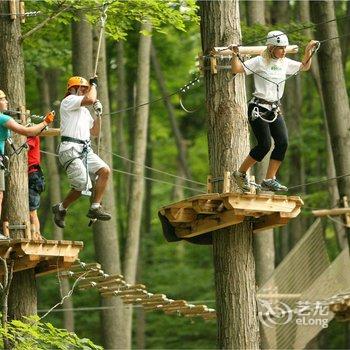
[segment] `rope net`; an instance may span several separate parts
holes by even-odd
[[[330,265],[322,230],[321,222],[319,218],[314,223],[281,263],[270,278],[258,291],[259,296],[258,305],[259,315],[261,326],[270,348],[287,349],[293,348],[297,332],[297,327],[309,328],[305,326],[298,326],[293,313],[299,305],[301,300],[305,300],[303,297],[304,293],[314,286],[315,282]],[[314,296],[317,300],[319,296],[315,289]]]

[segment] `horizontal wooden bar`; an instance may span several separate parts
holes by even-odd
[[[350,208],[335,208],[331,209],[327,209],[313,210],[312,213],[314,215],[317,217],[332,216],[336,216],[340,215],[349,214],[350,212]]]
[[[266,46],[245,46],[235,45],[233,46],[238,46],[239,52],[242,55],[259,55],[268,47]],[[228,49],[228,47],[214,47],[214,49],[212,53],[213,54],[217,57],[224,56],[228,56],[232,55],[232,50]],[[286,48],[286,53],[292,54],[297,53],[299,49],[297,45],[288,45]]]

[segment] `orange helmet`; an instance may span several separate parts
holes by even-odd
[[[74,76],[70,78],[69,77],[67,84],[67,90],[74,86],[84,86],[89,87],[90,85],[86,79],[82,77],[78,76]]]
[[[6,98],[6,94],[1,90],[0,91],[0,98]]]

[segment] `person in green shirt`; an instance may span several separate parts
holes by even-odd
[[[5,93],[0,89],[0,217],[2,212],[2,208],[3,194],[5,190],[5,168],[3,164],[3,160],[5,152],[5,144],[6,140],[10,137],[12,131],[19,134],[26,136],[35,136],[39,134],[47,126],[54,121],[54,115],[51,113],[46,116],[42,122],[36,125],[30,127],[26,127],[16,122],[13,118],[9,116],[4,113],[8,107],[8,102]],[[9,239],[9,238],[0,233],[0,239]]]

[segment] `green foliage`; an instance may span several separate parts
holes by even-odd
[[[9,322],[6,330],[0,326],[0,333],[2,336],[0,339],[0,345],[3,348],[2,340],[5,335],[10,342],[15,350],[33,350],[31,349],[46,350],[56,349],[63,350],[71,349],[92,350],[102,350],[102,347],[96,345],[90,340],[86,338],[81,339],[75,334],[62,329],[55,328],[51,323],[46,323],[40,322],[39,316],[33,316],[29,317],[25,317],[24,321],[16,320]]]

